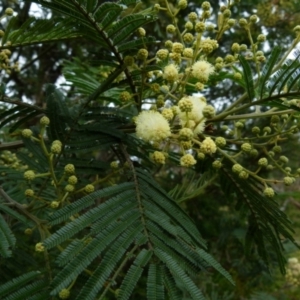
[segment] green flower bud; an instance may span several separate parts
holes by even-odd
[[[69,174],[73,174],[75,171],[75,166],[72,164],[68,164],[64,167],[64,171]]]
[[[284,179],[283,180],[285,185],[288,186],[289,186],[294,183],[294,179],[291,177],[284,177]]]
[[[239,178],[243,179],[247,179],[249,176],[248,172],[247,172],[243,170],[243,172],[242,170],[239,174]]]
[[[87,184],[84,189],[85,192],[88,193],[92,193],[94,190],[95,189],[93,185],[91,184]]]
[[[75,185],[78,181],[77,177],[73,175],[68,178],[68,183],[72,185]]]
[[[33,132],[29,129],[24,129],[22,132],[22,136],[25,138],[30,138],[32,136]]]
[[[215,116],[215,109],[214,107],[210,105],[206,105],[203,109],[203,111],[202,112],[204,117],[209,119]]]
[[[34,179],[35,178],[35,174],[34,171],[30,170],[29,170],[24,173],[24,177],[26,180],[30,180],[29,181]]]
[[[232,167],[232,171],[235,173],[239,173],[243,171],[243,167],[239,164],[234,164]]]
[[[268,187],[266,189],[265,187],[264,194],[264,195],[270,198],[273,198],[275,194],[274,190],[272,188]]]
[[[273,151],[276,153],[281,153],[282,151],[282,150],[281,146],[277,146],[279,145],[273,147]]]
[[[174,25],[170,24],[168,26],[167,24],[166,30],[168,33],[173,34],[176,32],[176,27]]]
[[[272,130],[271,128],[267,126],[268,127],[264,127],[263,130],[264,133],[270,134]]]
[[[219,169],[223,166],[222,165],[221,161],[217,160],[215,160],[212,164],[213,168],[218,169]]]
[[[70,295],[70,291],[67,289],[62,289],[59,293],[59,298],[62,299],[68,299]]]
[[[260,158],[258,162],[258,165],[264,167],[266,167],[268,165],[268,161],[267,158]]]
[[[73,185],[69,184],[65,186],[65,191],[68,192],[73,192],[75,188]]]
[[[51,124],[50,123],[50,119],[48,117],[44,116],[40,119],[40,124],[44,126]]]
[[[247,153],[251,151],[252,149],[252,148],[251,144],[247,143],[243,143],[241,146],[242,151],[246,152]]]
[[[262,34],[260,34],[259,36],[258,34],[257,40],[258,42],[262,42],[266,41],[266,36]]]
[[[217,137],[215,140],[216,145],[221,148],[225,146],[226,144],[226,139],[222,137]]]
[[[34,191],[31,189],[26,189],[24,194],[25,194],[26,197],[32,197],[34,195]]]

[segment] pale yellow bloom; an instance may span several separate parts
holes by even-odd
[[[216,144],[215,143],[210,137],[206,137],[202,143],[200,148],[203,153],[207,154],[211,154],[216,152],[217,148]]]
[[[207,62],[208,61],[201,60],[196,62],[195,62],[192,67],[192,76],[202,82],[207,82],[208,79],[210,75],[214,73],[214,66]]]
[[[168,122],[159,112],[153,111],[142,111],[137,117],[135,121],[136,125],[136,135],[143,140],[148,142],[152,141],[155,142],[159,142],[169,137],[171,133],[170,127]]]
[[[171,65],[167,65],[164,69],[164,71],[163,75],[164,79],[165,79],[170,82],[173,82],[177,80],[179,75],[178,72],[178,68],[174,65],[176,64],[169,64]]]
[[[201,97],[193,96],[188,96],[190,97],[185,97],[189,99],[193,106],[191,111],[187,113],[185,112],[179,112],[179,116],[181,124],[183,127],[187,127],[191,128],[194,132],[194,136],[204,131],[205,121],[206,120],[203,115],[203,110],[206,105],[207,105],[205,101],[203,101]]]
[[[185,155],[181,157],[180,161],[180,165],[185,167],[189,167],[195,165],[197,161],[194,158],[191,154],[185,154]]]

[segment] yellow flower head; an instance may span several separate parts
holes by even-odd
[[[136,135],[143,140],[148,142],[152,141],[155,142],[159,142],[169,137],[171,133],[170,127],[168,122],[159,112],[153,111],[142,111],[137,117],[135,121],[136,125]]]
[[[216,144],[215,143],[210,137],[206,137],[202,143],[200,148],[203,153],[207,154],[211,154],[216,152],[217,148]]]
[[[192,104],[192,108],[190,112],[186,113],[187,112],[179,112],[179,116],[181,124],[183,127],[187,127],[191,128],[194,132],[195,136],[196,135],[204,131],[205,119],[203,115],[203,110],[205,106],[206,108],[206,103],[201,97],[193,96],[189,96],[187,97]]]
[[[173,82],[177,80],[178,78],[178,68],[174,65],[176,64],[169,64],[171,65],[167,65],[164,69],[163,77],[169,82]]]
[[[204,60],[200,60],[200,61],[195,62],[192,67],[192,76],[202,82],[207,82],[208,79],[210,75],[214,73],[214,68],[211,64]]]

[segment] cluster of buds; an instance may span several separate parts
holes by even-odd
[[[297,258],[293,257],[288,259],[288,263],[286,271],[286,275],[285,277],[288,285],[293,286],[299,286],[300,284],[300,264]]]

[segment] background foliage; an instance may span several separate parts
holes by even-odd
[[[299,43],[292,30],[300,22],[299,1],[256,1],[225,4],[231,8],[231,17],[238,19],[255,14],[260,18],[251,28],[253,38],[262,32],[268,36],[262,49],[264,60],[259,65],[247,57],[248,52],[238,56],[234,64],[228,64],[212,76],[201,93],[218,111],[209,121],[201,138],[224,136],[227,140],[227,146],[214,155],[208,155],[192,168],[181,168],[179,145],[170,148],[165,166],[154,164],[150,155],[157,147],[136,137],[133,119],[143,109],[157,104],[159,95],[171,101],[162,89],[155,93],[154,84],[164,84],[162,77],[151,77],[148,72],[162,72],[169,62],[152,59],[168,38],[177,41],[178,37],[166,33],[166,25],[173,23],[184,29],[188,13],[196,11],[200,14],[203,1],[192,1],[173,18],[170,12],[176,10],[178,2],[168,1],[169,12],[157,8],[166,8],[167,2],[123,0],[116,2],[62,0],[38,1],[2,1],[1,80],[0,118],[1,122],[0,257],[0,298],[9,299],[106,299],[296,299],[299,292],[299,276],[292,276],[285,259],[299,256],[296,245],[299,240],[299,195],[297,182],[287,187],[282,179],[282,173],[298,177],[296,170],[299,166],[297,154],[299,119],[299,52],[286,57]],[[250,138],[256,143],[253,127],[273,127],[272,115],[278,114],[281,132],[275,132],[283,151],[272,159],[273,143],[257,147],[256,155],[239,155],[239,163],[253,173],[246,181],[231,170],[239,147]],[[250,44],[242,26],[236,25],[219,36],[219,31],[212,31],[211,36],[217,39],[219,47],[206,58],[214,65],[216,57],[230,55],[232,43]],[[219,24],[218,17],[226,9],[215,0],[211,5],[210,23]],[[257,178],[254,166],[266,154],[275,167],[261,170]],[[149,51],[149,62],[137,61],[136,56],[141,47]],[[266,181],[276,192],[275,199],[263,196]],[[198,91],[191,81],[184,92],[190,95]],[[125,56],[135,57],[136,67],[128,66]],[[221,158],[223,168],[215,169],[212,162]],[[279,162],[279,154],[288,157],[289,165]],[[124,90],[133,96],[128,103],[122,97]],[[22,129],[32,130],[32,138],[27,138]],[[4,13],[9,6],[14,8],[14,15]],[[34,170],[34,179],[24,175],[29,170]],[[252,116],[259,104],[262,115]],[[146,36],[138,34],[140,26],[146,29]],[[40,122],[41,116],[46,116],[50,122]],[[263,115],[274,107],[276,113]],[[65,167],[75,165],[75,172]],[[238,71],[243,78],[233,77]],[[235,104],[236,111],[230,109]]]

